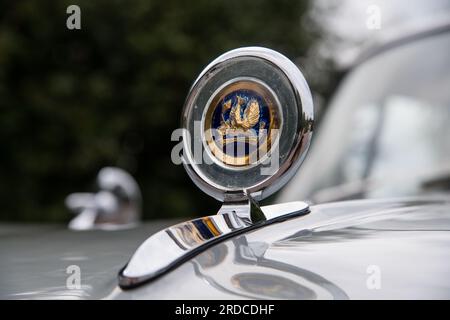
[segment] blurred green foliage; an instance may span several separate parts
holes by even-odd
[[[179,114],[190,85],[205,65],[223,52],[236,47],[252,45],[266,46],[278,50],[293,59],[306,53],[313,38],[305,32],[301,22],[308,8],[308,1],[237,0],[223,0],[178,1],[171,0],[73,1],[30,0],[0,2],[0,221],[66,221],[70,216],[63,204],[65,196],[71,192],[92,190],[95,176],[101,167],[111,165],[122,167],[134,175],[142,188],[145,218],[161,218],[213,214],[219,204],[196,188],[185,173],[183,167],[171,164],[170,153],[174,143],[170,141],[171,132],[179,126]],[[67,30],[66,25],[66,7],[75,3],[81,7],[81,30]]]

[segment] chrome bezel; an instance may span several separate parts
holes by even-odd
[[[246,47],[230,51],[220,56],[205,68],[196,80],[190,90],[182,114],[182,127],[186,129],[183,138],[183,151],[182,160],[188,174],[199,188],[209,195],[220,201],[226,201],[231,194],[234,200],[241,200],[246,199],[245,193],[251,194],[257,201],[265,198],[277,191],[293,176],[303,160],[311,140],[313,117],[314,119],[312,96],[306,81],[298,67],[286,57],[279,53],[270,49],[258,47]],[[291,140],[282,146],[286,149],[281,151],[283,158],[278,169],[272,175],[257,177],[254,172],[263,166],[264,162],[258,163],[238,170],[241,176],[231,179],[227,176],[238,171],[234,168],[226,168],[222,165],[218,165],[212,158],[206,173],[207,164],[200,165],[195,163],[190,141],[187,137],[190,133],[192,117],[197,117],[197,121],[201,121],[199,114],[204,114],[207,105],[197,105],[196,102],[200,95],[207,94],[201,91],[206,88],[210,80],[220,72],[230,71],[236,73],[231,75],[231,79],[225,79],[216,86],[221,87],[225,82],[242,77],[253,77],[268,85],[270,89],[276,91],[269,84],[274,81],[277,86],[275,97],[280,100],[280,91],[285,96],[284,100],[289,102],[281,106],[283,109],[281,122],[283,127],[278,139],[285,137]],[[266,74],[270,75],[275,74],[283,77],[283,81],[277,82],[271,78],[266,79],[243,73],[238,68],[232,69],[234,64],[248,61],[256,65],[260,63],[262,67],[267,68]],[[233,180],[234,186],[229,182]],[[305,126],[305,122],[310,124]]]

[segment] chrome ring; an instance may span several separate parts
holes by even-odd
[[[226,201],[230,199],[234,201],[244,200],[248,192],[258,201],[269,196],[281,188],[295,173],[303,160],[309,146],[313,129],[314,120],[312,96],[307,83],[300,70],[287,58],[274,50],[258,47],[247,47],[233,50],[221,55],[205,68],[193,84],[187,97],[182,114],[182,127],[186,129],[183,138],[183,153],[182,160],[188,174],[200,189],[220,201]],[[271,148],[267,154],[267,159],[250,163],[245,153],[241,160],[235,152],[230,155],[224,152],[219,159],[215,155],[219,149],[208,149],[208,145],[213,146],[211,142],[206,143],[205,132],[205,114],[215,112],[220,105],[222,124],[219,129],[234,127],[238,117],[242,124],[241,117],[247,116],[251,119],[252,113],[246,113],[250,100],[259,108],[257,115],[261,119],[264,114],[269,114],[264,121],[260,119],[256,126],[264,127],[276,123],[278,135],[276,143],[267,145]],[[234,83],[242,79],[254,79],[254,83],[261,83],[269,89],[274,98],[268,98],[259,91],[248,90],[249,83],[243,82],[242,87],[230,92],[232,98],[228,101],[218,99],[216,95],[230,83]],[[268,175],[262,173],[262,169],[267,168],[268,161],[279,161],[279,166]],[[196,160],[195,148],[198,144],[202,146],[201,161]],[[236,166],[230,164],[234,157],[239,160]],[[226,137],[220,141],[224,147],[228,141]],[[229,118],[225,121],[224,110],[228,110]],[[230,141],[235,145],[241,141],[235,139]],[[243,100],[244,111],[239,107]],[[244,135],[243,141],[247,142],[249,138]],[[220,101],[217,106],[211,101]],[[249,95],[242,98],[242,92]],[[275,119],[271,116],[275,111]],[[274,150],[279,151],[277,156]],[[241,99],[237,104],[236,99]],[[271,142],[268,135],[267,141]]]

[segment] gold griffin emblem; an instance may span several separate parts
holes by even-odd
[[[203,117],[204,142],[215,158],[225,165],[235,166],[239,167],[257,163],[271,151],[272,139],[277,139],[278,133],[280,116],[279,112],[280,108],[275,96],[264,84],[251,80],[239,80],[226,85],[215,93],[209,101]]]
[[[231,99],[223,103],[222,108],[222,118],[221,125],[217,129],[220,135],[217,142],[224,144],[233,141],[256,143],[257,141],[257,134],[254,130],[250,130],[259,122],[260,116],[260,109],[258,101],[255,99],[251,99],[247,104],[241,96],[237,96],[237,102],[233,107]],[[229,119],[225,121],[224,115],[229,109],[230,111]],[[260,124],[260,130],[264,129],[266,123],[262,122]],[[224,135],[232,135],[232,137],[223,139]],[[246,108],[242,114],[242,108]]]

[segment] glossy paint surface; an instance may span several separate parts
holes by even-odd
[[[119,299],[245,299],[249,298],[270,299],[383,299],[450,298],[450,198],[427,197],[404,200],[366,200],[334,203],[312,206],[310,214],[275,224],[240,235],[215,245],[169,273],[139,288],[123,291],[117,287],[117,271],[125,264],[139,244],[151,234],[172,223],[144,225],[136,229],[112,232],[97,231],[83,232],[71,232],[52,227],[26,230],[20,227],[2,227],[1,232],[0,251],[0,297],[10,299],[35,298],[85,299],[96,298]],[[77,263],[81,269],[81,290],[66,289],[66,267]],[[372,288],[373,275],[379,275],[379,288]]]

